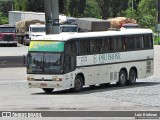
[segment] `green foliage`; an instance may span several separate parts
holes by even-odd
[[[8,11],[11,11],[12,9],[12,2],[6,1],[2,1],[4,2],[0,1],[0,10],[2,14],[2,16],[8,17]]]
[[[100,9],[97,7],[94,6],[98,6],[95,0],[87,0],[86,4],[86,8],[85,8],[83,17],[88,17],[101,18]]]
[[[140,27],[148,28],[152,28],[156,25],[157,17],[157,6],[155,0],[141,0],[141,1],[138,6],[138,23],[142,26]]]
[[[22,1],[27,1],[26,6],[27,4],[27,11],[40,12],[44,12],[44,0],[24,0]]]
[[[8,18],[4,16],[3,15],[0,11],[0,25],[4,24],[8,24]]]
[[[27,9],[27,5],[28,7],[27,2],[27,0],[14,0],[14,10],[22,11],[26,11]]]
[[[69,9],[69,12],[71,16],[76,17],[83,17],[86,6],[86,0],[69,0],[69,7],[68,5]]]
[[[112,2],[112,0],[96,0],[97,3],[99,8],[101,11],[100,10],[102,17],[102,19],[106,19],[110,16],[112,11],[111,11],[110,7]]]
[[[11,11],[12,7],[12,3],[8,1],[3,1],[2,3],[0,0],[0,24],[8,24],[8,11]]]
[[[136,19],[137,17],[137,11],[133,9],[130,7],[129,8],[122,12],[122,16],[124,16],[128,18],[131,18]]]
[[[126,10],[128,7],[128,0],[112,0],[110,8],[111,9],[111,13],[110,17],[111,17],[114,18],[112,17],[122,16],[122,11],[126,11]]]

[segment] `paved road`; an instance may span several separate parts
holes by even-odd
[[[0,68],[4,68],[5,66],[5,68],[18,67],[24,67],[24,56],[27,54],[28,46],[25,46],[18,44],[18,47],[1,47],[0,50]]]
[[[27,54],[28,46],[24,46],[20,44],[19,43],[17,47],[0,47],[0,56],[24,56],[22,55]]]
[[[25,111],[23,110],[46,111],[55,111],[59,110],[68,111],[68,110],[73,111],[78,110],[82,111],[86,110],[97,111],[110,111],[115,110],[120,111],[124,111],[155,110],[160,110],[160,53],[160,46],[155,46],[155,60],[154,64],[155,66],[155,70],[154,75],[146,79],[137,80],[137,84],[133,86],[118,87],[114,84],[107,88],[98,86],[94,88],[95,89],[86,87],[82,92],[78,93],[72,93],[68,90],[55,91],[51,94],[46,94],[40,89],[29,89],[26,83],[26,67],[8,68],[0,68],[0,111],[8,110],[9,111],[14,110]],[[26,47],[19,47],[15,48],[0,48],[0,55],[4,56],[4,51],[6,55],[20,55],[25,54],[28,48]],[[109,118],[114,120],[118,118],[116,118]],[[99,118],[104,120],[107,118]],[[82,118],[86,120],[88,118]],[[127,117],[122,119],[128,119]],[[68,120],[67,118],[64,119]]]

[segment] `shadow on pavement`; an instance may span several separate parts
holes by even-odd
[[[112,84],[108,86],[102,86],[88,87],[84,87],[82,91],[77,93],[73,93],[70,89],[57,91],[53,91],[52,93],[47,93],[43,92],[39,93],[32,93],[32,95],[63,95],[61,94],[66,95],[78,95],[85,94],[96,93],[100,92],[111,91],[124,89],[128,90],[127,89],[137,88],[141,87],[152,86],[159,85],[160,83],[160,82],[137,82],[135,85],[119,87],[118,85],[114,84]]]
[[[25,67],[24,64],[24,57],[22,56],[0,56],[0,68],[6,68],[19,67]]]

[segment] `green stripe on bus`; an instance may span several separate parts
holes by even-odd
[[[45,41],[31,41],[29,48],[29,51],[38,51],[53,52],[63,52],[64,50],[64,42],[59,42]]]

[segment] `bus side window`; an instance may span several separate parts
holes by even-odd
[[[65,64],[67,68],[70,68],[71,67],[70,62],[71,64],[71,60],[70,56],[66,56],[65,59],[66,64]]]
[[[74,55],[68,54],[66,55],[65,56],[65,64],[64,65],[65,73],[71,72],[71,71],[75,70],[76,66],[76,58],[75,60],[76,56]]]
[[[135,41],[135,47],[136,49],[140,49],[141,47],[141,43],[140,36],[136,36],[134,37]]]
[[[140,37],[140,41],[141,49],[144,49],[144,41],[143,36],[138,36]]]
[[[100,39],[96,39],[96,52],[99,53],[101,52],[101,40],[103,39],[98,38]]]
[[[101,46],[101,52],[108,52],[110,48],[110,43],[109,38],[102,38],[101,43],[102,48]]]
[[[113,52],[118,50],[118,41],[117,37],[112,37],[110,40],[110,48],[111,46],[110,50]]]
[[[79,54],[83,55],[84,54],[89,54],[90,52],[90,47],[89,40],[79,40],[78,45],[79,43]]]
[[[110,38],[110,51],[114,51],[114,39],[112,38]]]
[[[128,38],[127,36],[127,50],[131,50],[134,49],[134,41],[133,37],[129,36]]]
[[[101,45],[100,47],[101,39],[97,39],[95,38],[91,40],[90,41],[90,53],[99,53],[100,51]]]
[[[152,48],[152,36],[150,35],[144,35],[143,38],[144,44],[144,48]]]
[[[71,41],[73,42],[70,42],[66,43],[66,53],[75,53],[76,51],[75,42]]]
[[[122,37],[119,37],[117,38],[118,42],[118,50],[121,50],[119,51],[123,50],[123,44]]]
[[[94,53],[95,51],[95,47],[96,45],[95,40],[90,40],[90,53]]]
[[[126,37],[122,37],[122,50],[126,50],[127,44],[127,42]]]

